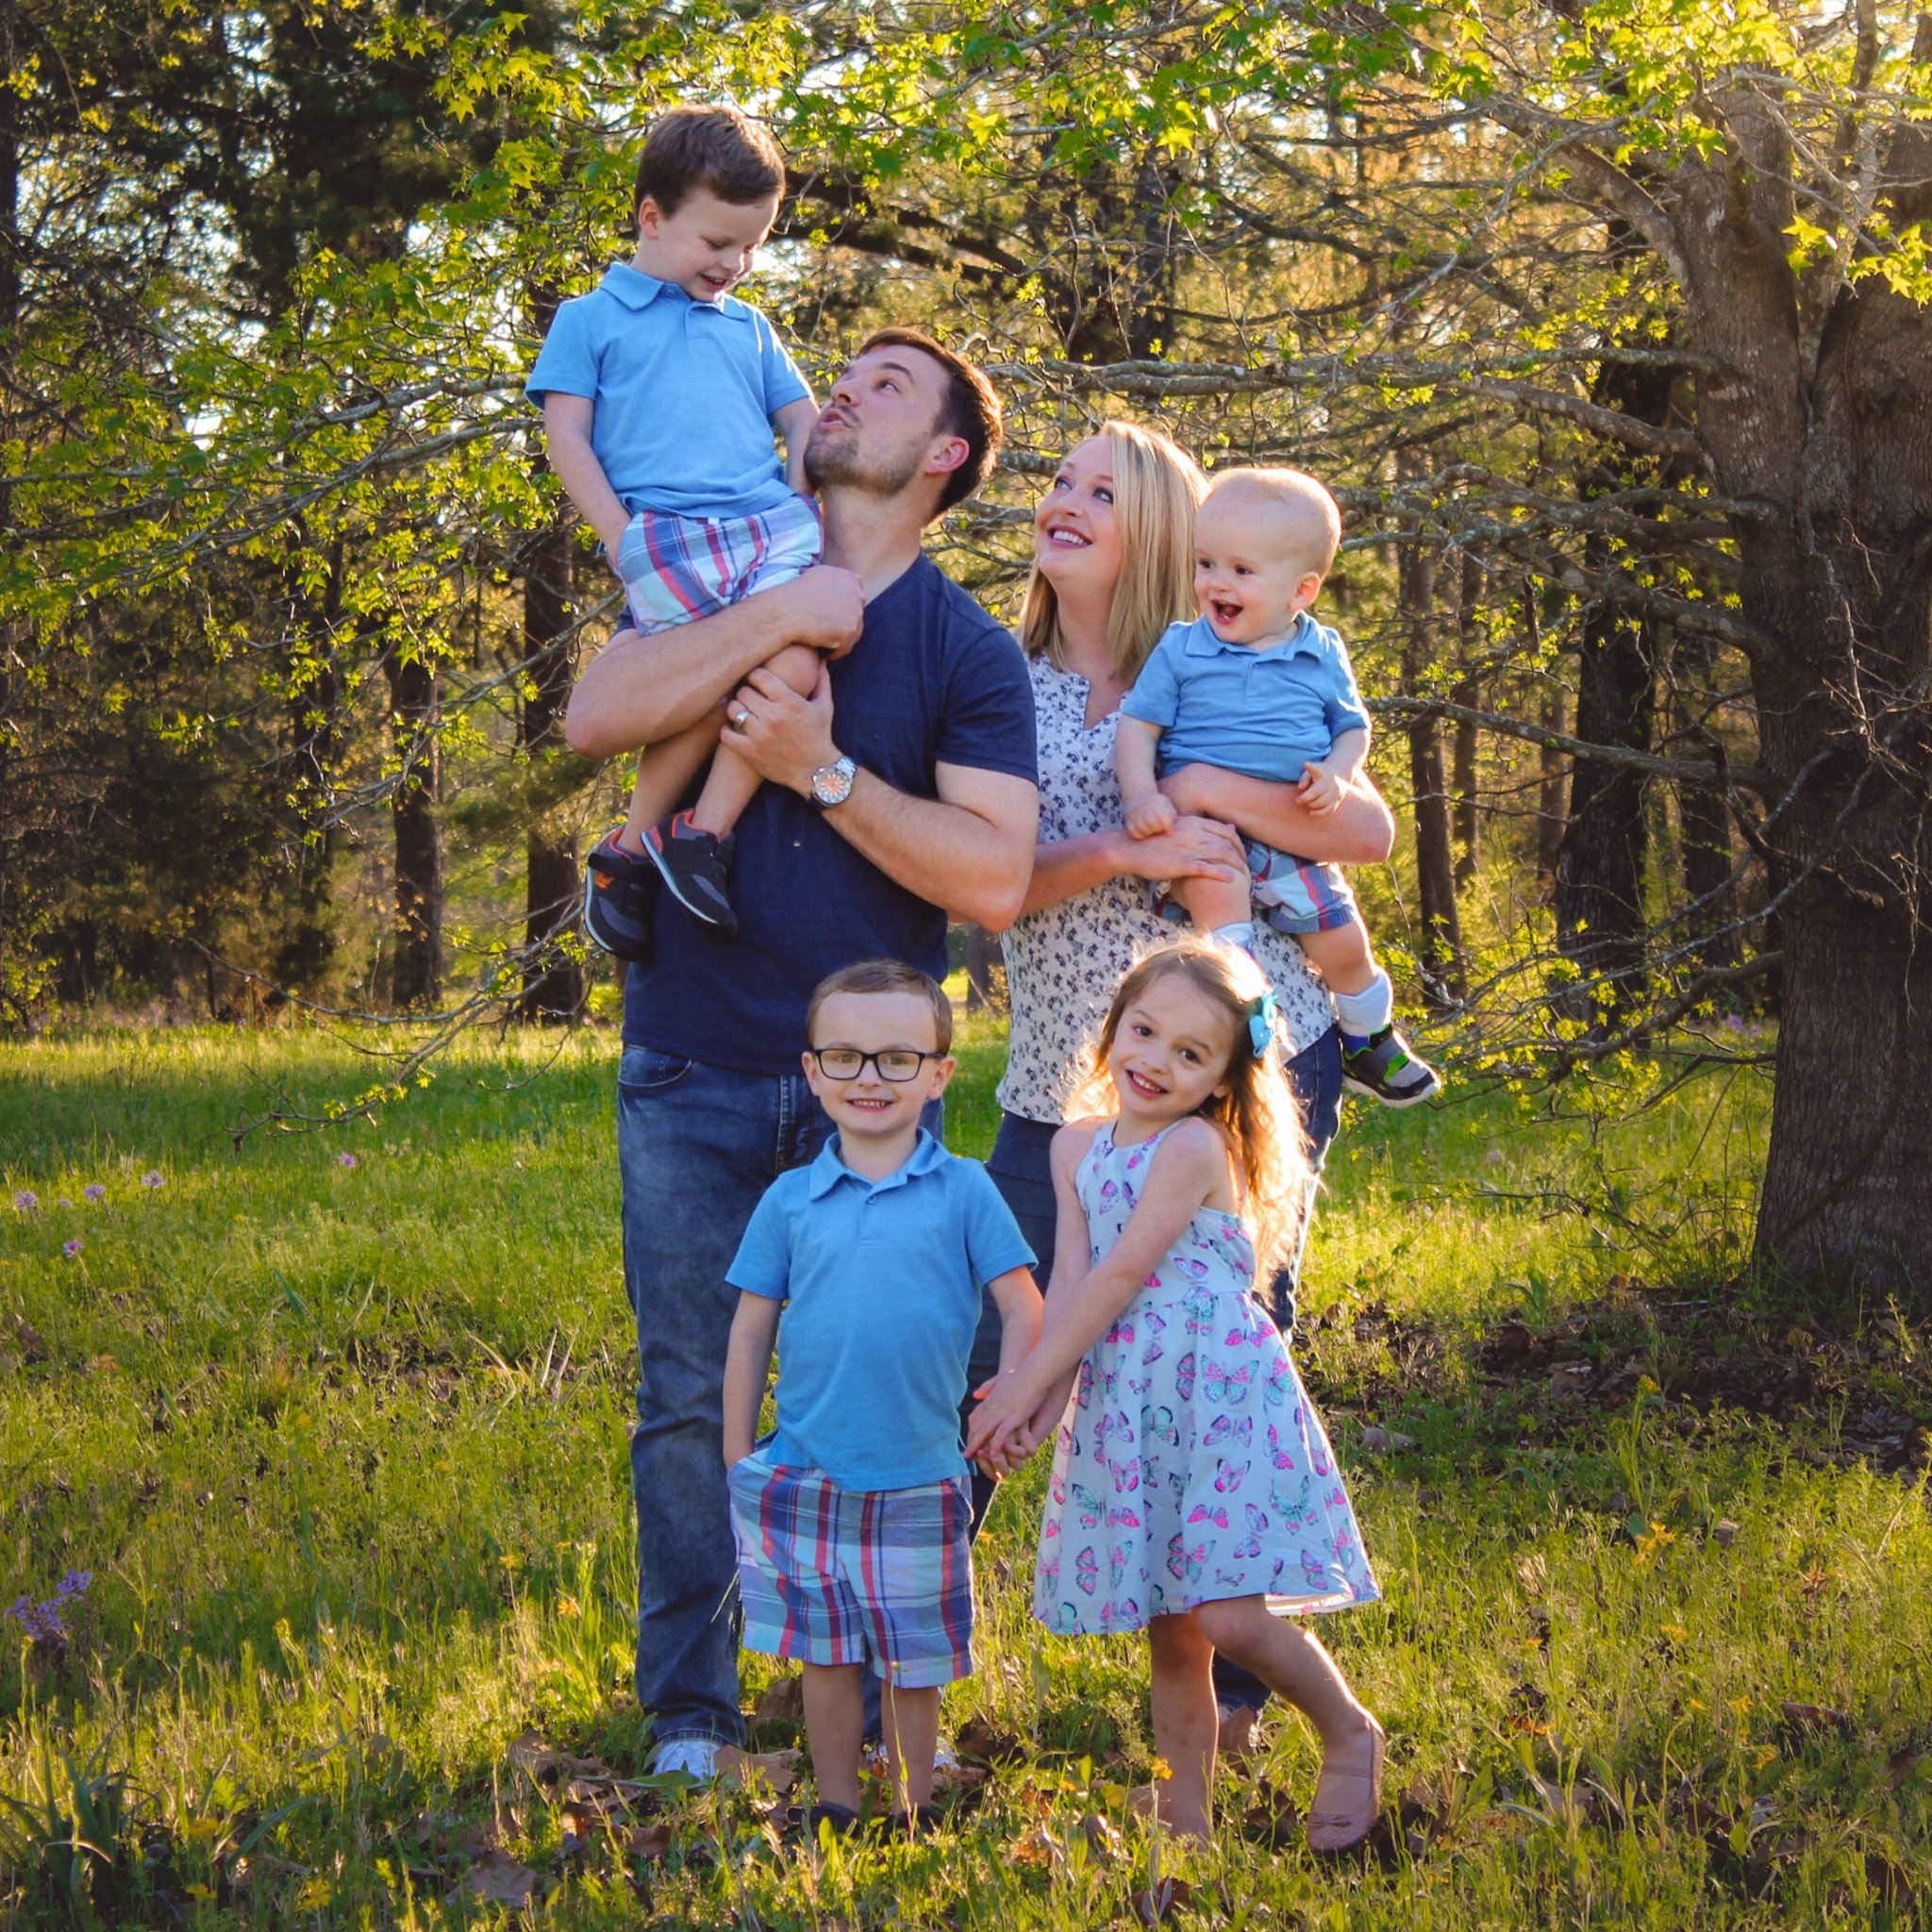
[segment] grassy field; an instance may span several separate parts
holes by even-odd
[[[1024,1616],[1040,1468],[1004,1491],[981,1548],[982,1671],[948,1694],[948,1724],[988,1766],[936,1841],[817,1853],[785,1840],[760,1784],[688,1802],[636,1783],[644,1740],[628,1690],[630,1561],[625,1442],[632,1341],[621,1286],[611,1134],[612,1038],[476,1040],[378,1121],[232,1141],[231,1125],[274,1094],[317,1108],[370,1077],[352,1047],[308,1033],[124,1032],[9,1045],[0,1059],[0,1539],[10,1612],[0,1640],[0,1914],[9,1924],[371,1925],[487,1924],[521,1909],[560,1925],[1080,1927],[1128,1922],[1154,1874],[1185,1880],[1180,1922],[1328,1927],[1917,1925],[1932,1911],[1932,1533],[1924,1474],[1932,1330],[1888,1307],[1807,1308],[1735,1282],[1766,1097],[1755,1080],[1690,1089],[1624,1124],[1548,1117],[1503,1094],[1417,1116],[1353,1115],[1318,1224],[1297,1350],[1345,1461],[1387,1602],[1324,1628],[1391,1736],[1389,1815],[1370,1856],[1322,1868],[1280,1826],[1311,1790],[1316,1753],[1298,1719],[1276,1717],[1260,1764],[1223,1785],[1220,1847],[1190,1855],[1150,1839],[1124,1801],[1149,1769],[1142,1650],[1048,1639]],[[1000,1043],[981,1032],[951,1107],[955,1145],[987,1150]],[[747,1666],[764,1751],[801,1742],[760,1659]]]

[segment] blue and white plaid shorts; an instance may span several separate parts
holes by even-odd
[[[1244,841],[1252,879],[1252,897],[1265,923],[1279,932],[1293,935],[1338,930],[1358,921],[1358,911],[1351,890],[1340,867],[1288,855],[1253,841]]]
[[[616,567],[625,588],[630,624],[641,632],[658,631],[714,615],[756,592],[792,580],[819,561],[824,546],[819,508],[808,498],[792,495],[772,511],[742,518],[703,519],[647,509],[635,512],[620,541]]]
[[[878,1675],[908,1688],[933,1687],[972,1674],[971,1491],[964,1476],[891,1491],[841,1490],[821,1469],[774,1464],[757,1450],[728,1471],[743,1612],[742,1645],[754,1651],[823,1666],[867,1662]]]

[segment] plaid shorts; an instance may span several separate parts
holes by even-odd
[[[1266,924],[1281,933],[1293,935],[1338,930],[1358,922],[1357,904],[1341,868],[1273,850],[1255,841],[1244,841],[1253,885],[1252,896]]]
[[[630,623],[646,634],[711,616],[760,591],[792,580],[820,560],[824,535],[817,505],[797,494],[769,512],[741,518],[702,519],[646,509],[636,511],[620,542],[616,568],[625,586]]]
[[[738,1552],[745,1648],[821,1666],[869,1662],[877,1674],[910,1689],[936,1686],[971,1674],[973,1599],[970,1544],[970,1489],[964,1476],[887,1492],[840,1490],[821,1469],[774,1464],[758,1450],[732,1467],[728,1478]]]

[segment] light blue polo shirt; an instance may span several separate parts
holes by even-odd
[[[1122,706],[1124,714],[1163,727],[1158,759],[1160,774],[1189,763],[1201,763],[1267,780],[1298,782],[1307,762],[1327,758],[1339,734],[1369,725],[1344,644],[1337,633],[1302,613],[1289,639],[1262,650],[1220,640],[1206,618],[1172,625],[1152,652]]]
[[[981,1163],[951,1155],[924,1130],[905,1166],[879,1182],[867,1181],[842,1164],[835,1136],[809,1166],[785,1173],[764,1192],[726,1276],[741,1291],[786,1303],[778,1332],[777,1428],[768,1453],[779,1463],[822,1468],[841,1488],[866,1491],[908,1488],[964,1474],[958,1408],[967,1391],[968,1363],[987,1282],[1036,1259]]]
[[[613,492],[628,507],[714,518],[751,516],[776,508],[790,494],[772,434],[775,412],[810,392],[768,320],[754,308],[728,295],[715,301],[695,301],[682,289],[619,263],[608,269],[595,291],[559,304],[525,391],[539,408],[551,391],[591,398],[595,403],[591,443]]]

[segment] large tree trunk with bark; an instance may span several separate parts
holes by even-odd
[[[1733,502],[1742,613],[1757,634],[1749,648],[1770,806],[1761,838],[1791,889],[1780,908],[1784,988],[1772,1133],[1756,1240],[1758,1260],[1796,1276],[1932,1301],[1932,959],[1925,894],[1932,873],[1932,449],[1924,401],[1932,392],[1932,310],[1893,292],[1881,275],[1838,285],[1812,308],[1786,257],[1793,208],[1785,132],[1748,98],[1738,107],[1731,170],[1684,164],[1674,172],[1668,231],[1695,346],[1708,358],[1697,423],[1717,490]],[[1881,171],[1893,185],[1880,206],[1896,233],[1932,216],[1932,128],[1905,122],[1891,138]],[[1932,58],[1932,18],[1921,18],[1917,58]]]

